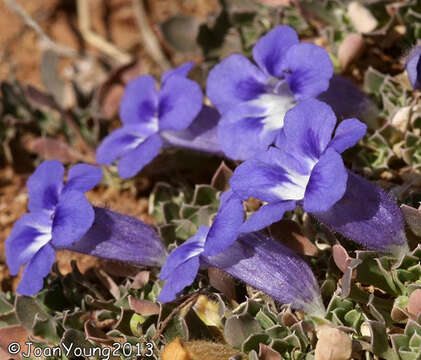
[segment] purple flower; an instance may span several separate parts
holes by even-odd
[[[162,268],[160,274],[160,280],[166,280],[166,283],[159,296],[157,301],[164,302],[168,302],[174,300],[178,294],[186,287],[192,284],[200,268],[200,256],[203,251],[209,227],[205,226],[200,226],[196,235],[195,235],[171,252],[165,264]]]
[[[404,254],[409,252],[405,231],[405,224],[402,212],[394,200],[389,197],[384,191],[374,184],[355,174],[348,172],[347,188],[344,196],[327,211],[312,213],[319,221],[325,224],[335,231],[362,245],[367,248],[375,251],[379,251],[392,254],[399,258]]]
[[[294,209],[297,204],[335,231],[372,250],[390,253],[398,256],[408,251],[402,214],[396,203],[377,186],[345,169],[340,153],[352,146],[365,134],[366,126],[356,119],[343,120],[336,129],[333,139],[331,139],[336,120],[329,106],[314,99],[308,99],[299,104],[287,113],[282,137],[278,141],[278,145],[247,160],[236,169],[230,182],[232,189],[223,195],[220,207],[208,235],[204,252],[208,256],[217,254],[233,243],[240,234],[259,230],[281,219],[286,211]],[[264,202],[263,206],[244,222],[242,201],[251,197],[257,198]]]
[[[165,262],[167,255],[168,255],[164,245],[155,230],[149,225],[135,218],[112,211],[104,208],[94,207],[95,215],[94,223],[87,233],[78,241],[73,243],[69,246],[61,247],[56,247],[59,249],[64,249],[82,253],[106,259],[119,261],[139,266],[146,266],[161,267]]]
[[[244,208],[242,199],[230,189],[222,194],[219,208],[208,234],[206,243],[205,244],[204,255],[209,256],[216,255],[222,251],[237,240],[239,234],[239,230],[244,221]]]
[[[325,311],[321,298],[318,285],[311,270],[304,260],[282,245],[261,233],[242,234],[237,241],[216,256],[206,256],[203,252],[209,227],[202,226],[196,235],[174,250],[169,256],[160,276],[162,280],[167,280],[159,296],[158,300],[162,302],[172,301],[186,286],[192,284],[200,267],[205,268],[210,266],[218,268],[271,296],[282,303],[291,304],[292,308],[300,309],[311,315],[323,316]]]
[[[96,159],[99,164],[109,165],[119,158],[118,170],[121,177],[128,178],[135,175],[157,156],[163,144],[161,133],[165,131],[179,131],[187,129],[202,108],[202,93],[198,84],[186,77],[194,63],[186,63],[178,68],[164,73],[161,80],[161,89],[157,91],[155,79],[149,75],[143,75],[133,80],[128,84],[120,106],[120,116],[124,126],[107,136],[97,150]]]
[[[219,113],[215,109],[205,105],[203,105],[202,109],[193,122],[188,128],[182,131],[165,131],[161,133],[164,142],[164,146],[173,147],[179,147],[219,155],[224,155],[220,147],[217,135],[217,127],[220,117]]]
[[[299,204],[308,212],[319,212],[326,211],[342,198],[345,193],[348,175],[342,160],[340,153],[352,146],[365,135],[366,126],[356,119],[346,119],[339,124],[332,140],[332,136],[336,123],[336,117],[329,106],[314,99],[308,99],[298,104],[286,114],[283,135],[278,142],[278,147],[274,147],[253,157],[237,167],[230,182],[233,192],[243,200],[253,197],[267,203],[258,210],[241,226],[240,231],[245,232],[257,231],[281,219],[285,211],[292,210]]]
[[[414,89],[421,89],[421,45],[417,46],[418,47],[413,48],[408,57],[406,61],[406,68],[408,75],[408,77]]]
[[[307,99],[298,104],[286,114],[282,137],[278,138],[277,147],[273,147],[252,157],[237,167],[230,182],[232,190],[223,195],[219,210],[210,230],[205,247],[205,255],[216,255],[234,242],[240,233],[257,231],[281,219],[286,211],[292,210],[298,205],[302,205],[305,211],[312,212],[326,211],[344,195],[348,178],[340,153],[352,146],[365,134],[366,126],[356,119],[346,119],[336,129],[335,137],[331,140],[336,122],[336,118],[331,108],[326,104],[314,99]],[[242,201],[251,197],[256,198],[266,203],[248,219],[244,222]]]
[[[333,74],[333,65],[326,51],[319,46],[309,43],[300,43],[297,34],[290,26],[278,26],[260,39],[253,49],[253,57],[257,66],[241,55],[232,55],[213,68],[209,75],[207,85],[207,95],[211,101],[222,115],[218,128],[218,133],[221,146],[224,152],[233,159],[244,160],[261,150],[265,150],[276,141],[283,126],[285,113],[302,100],[315,97],[327,89],[329,85],[329,80]]]
[[[89,229],[94,221],[94,209],[83,194],[98,184],[102,177],[102,170],[97,167],[84,164],[75,165],[69,170],[67,183],[63,184],[64,168],[60,162],[56,160],[43,162],[29,179],[27,185],[29,196],[28,208],[30,212],[24,215],[15,224],[10,235],[5,241],[6,262],[12,275],[16,275],[22,265],[26,265],[23,271],[22,278],[17,291],[24,295],[31,295],[36,293],[43,287],[43,279],[49,272],[55,260],[55,248],[68,246],[80,239]]]

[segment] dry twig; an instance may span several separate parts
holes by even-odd
[[[113,44],[109,42],[102,37],[91,30],[91,21],[89,11],[89,0],[77,0],[77,13],[79,29],[82,35],[86,42],[99,49],[112,58],[117,62],[121,64],[125,64],[132,61],[131,55],[123,51]]]
[[[20,17],[24,21],[26,25],[32,29],[37,33],[48,48],[60,55],[64,56],[73,57],[78,56],[77,51],[67,46],[62,45],[55,42],[49,37],[32,17],[18,4],[13,0],[4,0],[7,6]]]
[[[182,309],[187,306],[192,306],[193,304],[197,299],[201,293],[197,292],[188,297],[188,298],[175,308],[172,311],[165,319],[161,324],[161,325],[151,340],[154,342],[159,337],[176,314]]]
[[[169,69],[172,67],[170,63],[165,56],[159,43],[159,42],[149,24],[144,5],[144,0],[132,0],[133,8],[134,13],[135,11],[136,20],[139,30],[140,31],[145,49],[151,57],[164,71]]]

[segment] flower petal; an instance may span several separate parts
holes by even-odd
[[[366,125],[357,119],[353,118],[343,120],[338,126],[335,132],[335,135],[329,146],[336,150],[339,153],[341,153],[347,149],[355,145],[365,134],[367,129]]]
[[[226,113],[221,119],[218,126],[218,137],[220,145],[225,154],[232,159],[239,160],[245,160],[251,157],[261,151],[267,150],[274,140],[279,130],[269,131],[263,131],[264,127],[262,123],[264,111],[257,107],[246,104],[236,105],[234,109]]]
[[[160,294],[157,300],[162,303],[169,302],[175,299],[178,293],[179,293],[186,287],[192,284],[198,272],[200,265],[200,261],[199,257],[192,257],[187,261],[178,266],[175,273],[174,273],[169,277],[160,293]]]
[[[69,246],[59,247],[60,248],[78,252],[101,258],[129,263],[139,266],[149,266],[160,267],[164,264],[167,254],[163,244],[153,227],[135,218],[108,210],[103,208],[95,207],[95,220],[92,226],[83,238]]]
[[[126,126],[116,130],[114,130],[111,134],[104,138],[101,144],[97,149],[96,154],[96,159],[97,163],[104,165],[111,165],[115,160],[131,151],[144,141],[145,137],[142,133],[137,127],[133,126]]]
[[[163,144],[161,137],[157,134],[156,134],[149,137],[143,142],[134,149],[122,156],[118,163],[118,169],[119,175],[123,178],[129,178],[136,175],[139,172],[157,156]]]
[[[345,193],[348,175],[340,155],[336,151],[331,148],[329,148],[322,156],[314,168],[311,175],[310,180],[305,193],[303,209],[308,212],[317,212],[326,211],[342,198]]]
[[[98,184],[101,180],[103,175],[101,167],[84,164],[78,164],[70,168],[68,175],[68,180],[64,187],[64,191],[68,191],[73,190],[82,192],[86,192],[90,190]]]
[[[84,194],[78,191],[71,190],[62,194],[57,205],[53,221],[52,234],[52,244],[55,246],[68,246],[74,242],[79,240],[89,229],[92,225],[95,217],[93,208],[86,198]]]
[[[140,127],[144,136],[150,135],[152,133],[157,131],[158,125],[157,111],[158,107],[158,93],[156,86],[155,79],[149,75],[142,75],[130,81],[127,85],[122,99],[120,105],[120,117],[124,125],[135,125]]]
[[[255,288],[264,292],[283,304],[289,304],[296,309],[301,309],[311,315],[323,317],[325,312],[318,285],[311,269],[303,259],[289,249],[262,233],[241,234],[236,242],[216,256],[208,257],[202,257],[202,263],[208,266],[216,267],[241,280]]]
[[[196,118],[188,128],[182,131],[164,131],[160,133],[162,138],[165,142],[164,146],[172,146],[185,148],[214,154],[223,155],[223,152],[219,143],[217,135],[217,129],[220,117],[220,114],[214,108],[204,105]]]
[[[296,206],[296,201],[279,201],[264,205],[258,210],[248,219],[244,223],[240,228],[240,232],[245,233],[254,232],[262,229],[282,219],[285,212],[293,210]]]
[[[254,65],[243,55],[234,54],[225,59],[211,70],[208,76],[207,85],[207,96],[222,115],[235,106],[243,102],[251,100],[266,92],[266,88],[267,76],[261,70]]]
[[[190,61],[185,63],[178,67],[177,68],[168,70],[162,75],[161,79],[161,83],[163,83],[173,76],[187,77],[188,73],[190,72],[194,65],[194,61]]]
[[[57,160],[51,160],[49,161],[45,161],[40,164],[35,171],[29,178],[27,182],[28,195],[29,195],[28,209],[33,212],[41,210],[53,210],[58,200],[59,194],[61,191],[63,186],[64,166]]]
[[[159,130],[182,130],[188,127],[199,113],[202,107],[203,97],[200,87],[196,82],[179,76],[172,76],[162,85],[159,97]]]
[[[336,122],[336,118],[331,108],[326,104],[314,99],[309,99],[300,102],[293,108],[287,112],[283,128],[286,139],[285,149],[289,152],[297,155],[297,158],[304,162],[309,162],[313,165],[320,157],[330,142]]]
[[[373,100],[356,85],[351,81],[339,75],[335,75],[330,79],[329,88],[318,96],[317,99],[326,103],[331,107],[338,119],[344,119],[356,117],[363,121],[373,128],[377,128],[376,118],[379,110]]]
[[[55,261],[56,257],[55,251],[50,244],[47,244],[40,249],[26,266],[23,271],[21,280],[17,288],[17,292],[22,295],[29,296],[34,295],[40,291],[43,287],[44,279],[49,273]]]
[[[6,261],[11,275],[15,275],[19,272],[20,266],[25,264],[46,244],[51,240],[51,227],[52,223],[49,212],[34,212],[32,213],[24,214],[14,225],[11,233],[5,242],[5,249]]]
[[[408,77],[414,89],[421,88],[421,46],[416,46],[410,53],[407,59],[406,64],[405,66],[407,71]]]
[[[240,227],[244,220],[244,211],[242,201],[231,189],[222,194],[220,206],[217,214],[209,231],[204,248],[204,255],[210,256],[215,255],[222,251],[236,240],[239,234]]]
[[[376,251],[389,252],[399,255],[408,250],[407,240],[405,234],[405,222],[401,211],[395,201],[376,185],[365,179],[351,172],[348,172],[347,188],[343,197],[331,207],[328,211],[316,213],[312,213],[317,219],[328,226],[333,230],[369,249]]]
[[[288,26],[280,25],[275,28],[259,39],[253,49],[253,57],[256,62],[266,73],[279,78],[283,76],[281,66],[282,61],[289,48],[293,45],[298,44],[299,42],[298,36],[294,29]]]
[[[257,156],[246,161],[236,168],[230,182],[233,191],[241,198],[245,200],[251,197],[264,201],[271,202],[282,200],[299,200],[303,198],[309,178],[309,174],[305,173],[301,167],[301,163],[294,157],[276,148],[270,148],[269,150]]]
[[[329,81],[333,74],[333,65],[327,52],[324,48],[310,43],[300,43],[290,47],[284,58],[282,66],[285,73],[285,77],[289,84],[290,88],[298,100],[316,96],[329,88]]]
[[[209,231],[209,227],[205,226],[200,226],[196,234],[174,250],[171,253],[168,257],[165,264],[162,268],[159,276],[161,280],[165,280],[171,277],[174,272],[178,273],[177,268],[187,261],[194,257],[198,257],[203,251],[204,245]]]

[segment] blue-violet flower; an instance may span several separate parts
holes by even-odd
[[[312,213],[318,220],[328,226],[335,231],[360,244],[369,249],[386,253],[390,253],[399,258],[404,254],[408,254],[409,250],[405,232],[405,222],[401,211],[396,202],[377,186],[369,181],[349,171],[348,175],[347,188],[344,196],[328,210],[324,212]]]
[[[421,45],[419,45],[414,48],[411,51],[407,58],[406,63],[406,68],[408,76],[409,79],[414,89],[421,89]]]
[[[94,207],[95,215],[94,223],[87,233],[78,241],[73,243],[69,246],[63,247],[64,249],[82,253],[97,257],[111,260],[115,260],[139,266],[147,266],[160,267],[164,264],[168,254],[164,245],[156,231],[149,225],[135,218],[106,209],[98,207]],[[57,246],[57,250],[63,248]]]
[[[208,235],[204,252],[208,256],[217,254],[234,242],[240,233],[257,231],[281,219],[286,211],[294,209],[297,204],[335,231],[372,250],[386,252],[399,256],[408,250],[402,213],[396,203],[383,191],[375,185],[345,169],[340,153],[352,146],[365,134],[366,126],[356,119],[343,120],[336,129],[333,139],[331,138],[336,122],[335,116],[329,106],[314,99],[309,99],[302,102],[288,112],[286,116],[283,135],[278,141],[278,145],[247,160],[236,169],[230,182],[231,189],[222,195],[220,207]],[[242,201],[251,197],[257,198],[264,202],[263,206],[244,222]]]
[[[272,147],[268,150],[257,155],[237,167],[230,182],[233,192],[243,200],[253,197],[268,203],[252,215],[241,227],[241,232],[257,231],[281,219],[285,211],[294,209],[297,204],[301,205],[306,212],[319,212],[326,211],[342,198],[345,193],[348,175],[340,154],[363,137],[366,131],[366,126],[355,118],[343,120],[338,126],[332,140],[332,136],[336,123],[336,118],[331,108],[326,104],[314,99],[309,99],[301,102],[286,114],[282,139],[277,143],[278,147]]]
[[[172,301],[186,287],[193,283],[199,268],[216,267],[222,270],[271,296],[282,303],[289,304],[294,308],[303,310],[310,315],[323,316],[325,311],[317,282],[311,270],[304,260],[284,246],[262,233],[241,234],[238,240],[217,256],[205,256],[203,252],[209,227],[203,226],[199,228],[198,233],[173,251],[161,271],[160,279],[167,280],[159,296],[158,300],[162,302]]]
[[[118,158],[118,172],[122,178],[128,178],[135,175],[158,155],[163,143],[161,132],[166,131],[180,131],[188,128],[202,108],[202,91],[196,82],[185,78],[192,67],[194,63],[186,63],[176,69],[165,72],[161,79],[161,89],[157,91],[155,79],[149,75],[143,75],[129,82],[120,105],[120,116],[124,126],[116,130],[106,137],[97,150],[96,159],[99,164],[110,165]]]
[[[81,238],[89,229],[94,221],[95,214],[92,206],[86,198],[84,193],[98,184],[102,177],[102,170],[97,167],[84,164],[75,165],[69,170],[67,183],[63,184],[64,168],[58,160],[44,161],[29,178],[27,184],[29,196],[28,208],[30,212],[22,216],[15,224],[10,235],[5,241],[6,262],[12,275],[16,275],[22,265],[26,265],[23,271],[22,278],[17,290],[22,295],[33,295],[43,287],[43,278],[47,276],[52,267],[55,260],[55,248],[68,246]]]
[[[315,97],[328,88],[330,79],[333,74],[333,65],[325,49],[310,43],[300,43],[295,30],[288,26],[281,25],[269,32],[258,41],[253,49],[253,57],[257,65],[252,64],[244,55],[235,54],[230,56],[214,67],[209,74],[207,85],[207,96],[222,115],[218,128],[218,135],[222,149],[229,157],[239,160],[245,160],[259,151],[265,150],[277,140],[284,123],[284,117],[287,111],[292,108],[301,100]]]

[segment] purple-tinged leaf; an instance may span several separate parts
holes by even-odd
[[[23,348],[27,347],[26,342],[29,341],[30,332],[21,325],[11,325],[5,326],[0,328],[0,357],[3,359],[7,359],[11,358],[9,345],[14,342],[14,343],[18,343]],[[20,354],[17,358],[22,358]]]
[[[113,339],[109,337],[106,333],[99,328],[95,326],[94,322],[92,320],[88,320],[84,323],[84,327],[86,338],[87,339],[99,344],[104,344],[111,345],[114,341]]]
[[[234,279],[230,275],[223,271],[215,267],[210,267],[208,270],[208,274],[210,285],[222,293],[229,299],[235,299],[236,297],[235,284]]]
[[[160,311],[160,306],[157,304],[153,302],[141,299],[134,298],[133,296],[129,295],[128,300],[130,308],[137,313],[143,316],[158,315]]]
[[[149,281],[150,277],[150,272],[148,271],[141,271],[135,276],[132,284],[132,288],[136,289],[140,289],[144,287]]]
[[[416,236],[421,237],[421,211],[419,210],[404,204],[400,208],[404,216],[405,220],[408,225],[410,229]]]
[[[211,187],[221,191],[226,191],[230,189],[229,181],[233,175],[233,171],[226,165],[224,161],[222,161],[222,162],[217,170],[213,176],[211,182]]]
[[[49,160],[56,159],[64,163],[69,163],[82,160],[83,159],[83,155],[75,149],[68,144],[61,140],[47,137],[43,137],[31,138],[25,138],[25,141],[23,143],[25,147],[29,152],[34,153],[38,155],[45,160]]]
[[[283,359],[281,355],[277,352],[268,346],[264,344],[260,343],[262,344],[259,344],[259,359],[264,360],[281,360]]]
[[[116,300],[119,300],[120,296],[120,290],[118,286],[115,282],[110,275],[107,274],[104,270],[95,268],[94,270],[96,275],[100,281],[104,286]]]
[[[332,248],[332,253],[334,261],[337,267],[344,273],[345,273],[349,266],[352,260],[352,259],[348,254],[346,250],[343,246],[339,244],[335,244]]]
[[[415,318],[413,319],[418,319],[421,313],[421,289],[415,289],[409,297],[407,308],[409,313]]]
[[[319,252],[317,247],[304,235],[301,228],[295,221],[285,219],[271,225],[270,230],[271,235],[276,239],[278,239],[281,243],[297,253],[308,256],[316,256]]]
[[[317,331],[318,342],[317,342],[315,350],[315,360],[346,360],[351,358],[352,350],[352,341],[351,337],[344,332],[336,328],[326,325],[319,327]]]
[[[364,50],[365,46],[364,38],[359,34],[355,33],[351,33],[346,35],[344,39],[340,45],[338,51],[338,58],[340,65],[342,69],[346,69],[352,62],[356,60],[360,57]]]

